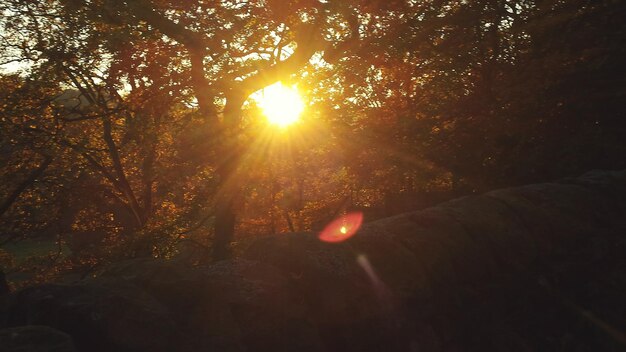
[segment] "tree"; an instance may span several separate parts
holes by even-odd
[[[252,233],[253,223],[268,232],[316,228],[350,206],[381,215],[420,205],[416,202],[397,207],[406,198],[439,199],[494,187],[544,180],[577,173],[593,167],[623,167],[623,79],[615,74],[623,61],[624,26],[618,19],[624,5],[617,1],[533,1],[527,0],[327,1],[305,0],[277,1],[175,1],[61,0],[37,3],[12,0],[2,3],[2,61],[29,62],[28,73],[9,85],[3,123],[17,131],[14,148],[38,156],[25,162],[15,157],[2,176],[18,169],[27,187],[8,182],[3,194],[15,210],[25,205],[28,193],[54,191],[53,209],[65,209],[63,227],[86,232],[102,227],[130,255],[167,253],[173,242],[195,231],[212,236],[213,258],[227,258],[236,227]],[[310,102],[307,124],[316,128],[315,142],[292,146],[292,157],[280,155],[280,145],[259,151],[262,128],[254,102],[247,99],[252,93],[276,81],[298,82]],[[30,181],[45,163],[45,154],[54,159],[38,177],[48,183]]]
[[[151,207],[150,165],[155,153],[149,142],[143,144],[143,178],[144,194],[140,196],[129,174],[133,168],[126,165],[120,152],[125,141],[135,132],[146,135],[150,129],[135,125],[142,119],[136,117],[156,101],[155,96],[165,99],[160,110],[171,109],[178,104],[197,107],[197,113],[189,115],[190,123],[206,132],[200,138],[207,143],[191,139],[188,148],[208,150],[209,160],[194,160],[199,164],[210,162],[221,185],[214,202],[215,220],[214,257],[221,258],[228,256],[228,245],[232,238],[235,225],[234,202],[240,191],[235,181],[237,168],[245,149],[238,141],[242,126],[241,115],[242,105],[251,93],[279,80],[285,79],[306,65],[313,54],[324,51],[338,57],[349,40],[354,40],[358,33],[349,27],[356,5],[311,1],[273,2],[246,2],[232,1],[218,2],[196,1],[183,4],[165,1],[151,2],[146,0],[127,2],[112,1],[52,1],[38,4],[10,1],[3,5],[6,55],[31,62],[37,72],[78,90],[89,106],[74,120],[99,122],[100,126],[93,123],[91,128],[101,128],[101,137],[94,151],[84,151],[92,142],[78,144],[67,138],[60,142],[78,152],[92,169],[97,171],[114,189],[114,194],[133,214],[137,229],[145,227]],[[136,105],[138,96],[145,99]],[[93,154],[103,154],[100,159]]]
[[[340,61],[332,74],[325,72],[316,77],[343,93],[336,99],[327,103],[361,134],[349,140],[362,140],[369,149],[379,149],[370,155],[382,156],[384,149],[390,154],[381,161],[361,163],[379,166],[389,163],[385,180],[398,179],[389,187],[397,192],[407,188],[405,182],[414,173],[426,176],[419,184],[446,182],[459,194],[502,186],[540,181],[579,174],[591,168],[619,168],[624,166],[621,156],[624,146],[617,141],[623,130],[623,80],[614,74],[623,60],[623,24],[616,19],[623,11],[623,5],[614,1],[589,2],[535,1],[423,1],[403,11],[401,18],[385,17],[392,25],[374,22],[366,53]],[[387,29],[375,35],[377,27]]]
[[[47,140],[34,132],[38,127],[46,123],[42,117],[49,114],[44,105],[38,103],[40,94],[46,91],[47,87],[39,85],[34,86],[29,85],[17,76],[2,77],[0,93],[0,101],[6,102],[4,108],[0,114],[0,147],[3,152],[0,160],[4,169],[0,191],[0,219],[4,220],[14,217],[14,221],[2,221],[2,231],[0,235],[0,243],[5,243],[24,234],[43,229],[50,224],[49,214],[44,213],[19,201],[27,197],[37,201],[43,201],[46,197],[46,193],[52,189],[46,183],[46,175],[54,160],[54,155],[46,148]],[[31,222],[35,218],[39,219],[40,226]],[[19,95],[19,102],[15,99]],[[13,101],[13,105],[7,105]]]

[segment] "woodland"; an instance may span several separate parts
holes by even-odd
[[[626,2],[617,0],[216,0],[2,0],[0,6],[0,265],[13,289],[71,273],[82,277],[109,263],[138,256],[168,259],[186,255],[199,264],[235,257],[255,239],[285,232],[319,231],[340,215],[358,211],[366,222],[434,205],[442,201],[495,189],[576,176],[593,169],[626,170],[626,74]],[[296,89],[304,105],[296,122],[280,127],[267,120],[259,94],[276,83]],[[289,106],[289,98],[276,106]]]

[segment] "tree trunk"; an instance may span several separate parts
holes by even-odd
[[[221,129],[217,135],[221,137],[218,154],[223,158],[219,164],[217,171],[220,180],[220,184],[215,202],[215,218],[212,257],[213,261],[227,259],[232,256],[230,245],[234,237],[236,223],[235,200],[241,193],[241,182],[238,178],[237,171],[241,160],[242,152],[236,131],[241,114],[241,108],[246,96],[240,92],[232,92],[228,95],[224,111],[224,120]]]
[[[236,216],[233,204],[233,198],[229,199],[224,199],[216,204],[215,221],[214,230],[215,228],[215,233],[212,251],[212,257],[213,261],[217,261],[232,258],[232,251],[230,245],[234,237],[236,221]]]
[[[6,295],[6,294],[10,293],[10,287],[8,284],[4,271],[0,268],[0,296]]]
[[[239,181],[235,179],[236,175],[236,170],[240,159],[238,151],[230,150],[232,154],[228,157],[217,171],[220,177],[220,188],[215,203],[215,212],[214,235],[212,251],[212,260],[217,261],[231,258],[232,254],[230,245],[234,237],[236,222],[235,199],[240,191]]]

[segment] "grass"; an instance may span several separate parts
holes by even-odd
[[[24,240],[4,245],[1,249],[7,252],[13,258],[14,264],[18,266],[24,262],[29,258],[33,257],[42,256],[58,252],[59,248],[55,240],[50,239],[42,240]],[[62,253],[68,253],[69,249],[65,246],[61,246]]]

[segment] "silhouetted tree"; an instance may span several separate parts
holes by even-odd
[[[351,206],[379,216],[428,204],[451,195],[575,174],[591,168],[624,168],[624,76],[619,74],[625,60],[624,3],[616,0],[588,1],[519,0],[331,1],[302,0],[284,1],[86,1],[64,0],[36,2],[9,0],[2,3],[0,58],[29,65],[22,76],[3,74],[1,113],[2,180],[0,204],[5,238],[57,227],[59,232],[96,234],[99,251],[93,257],[117,254],[167,256],[174,242],[194,232],[212,239],[213,259],[227,258],[236,228],[249,234],[315,229]],[[282,143],[278,136],[269,144],[250,94],[278,81],[297,82],[310,103],[300,136],[294,130]]]

